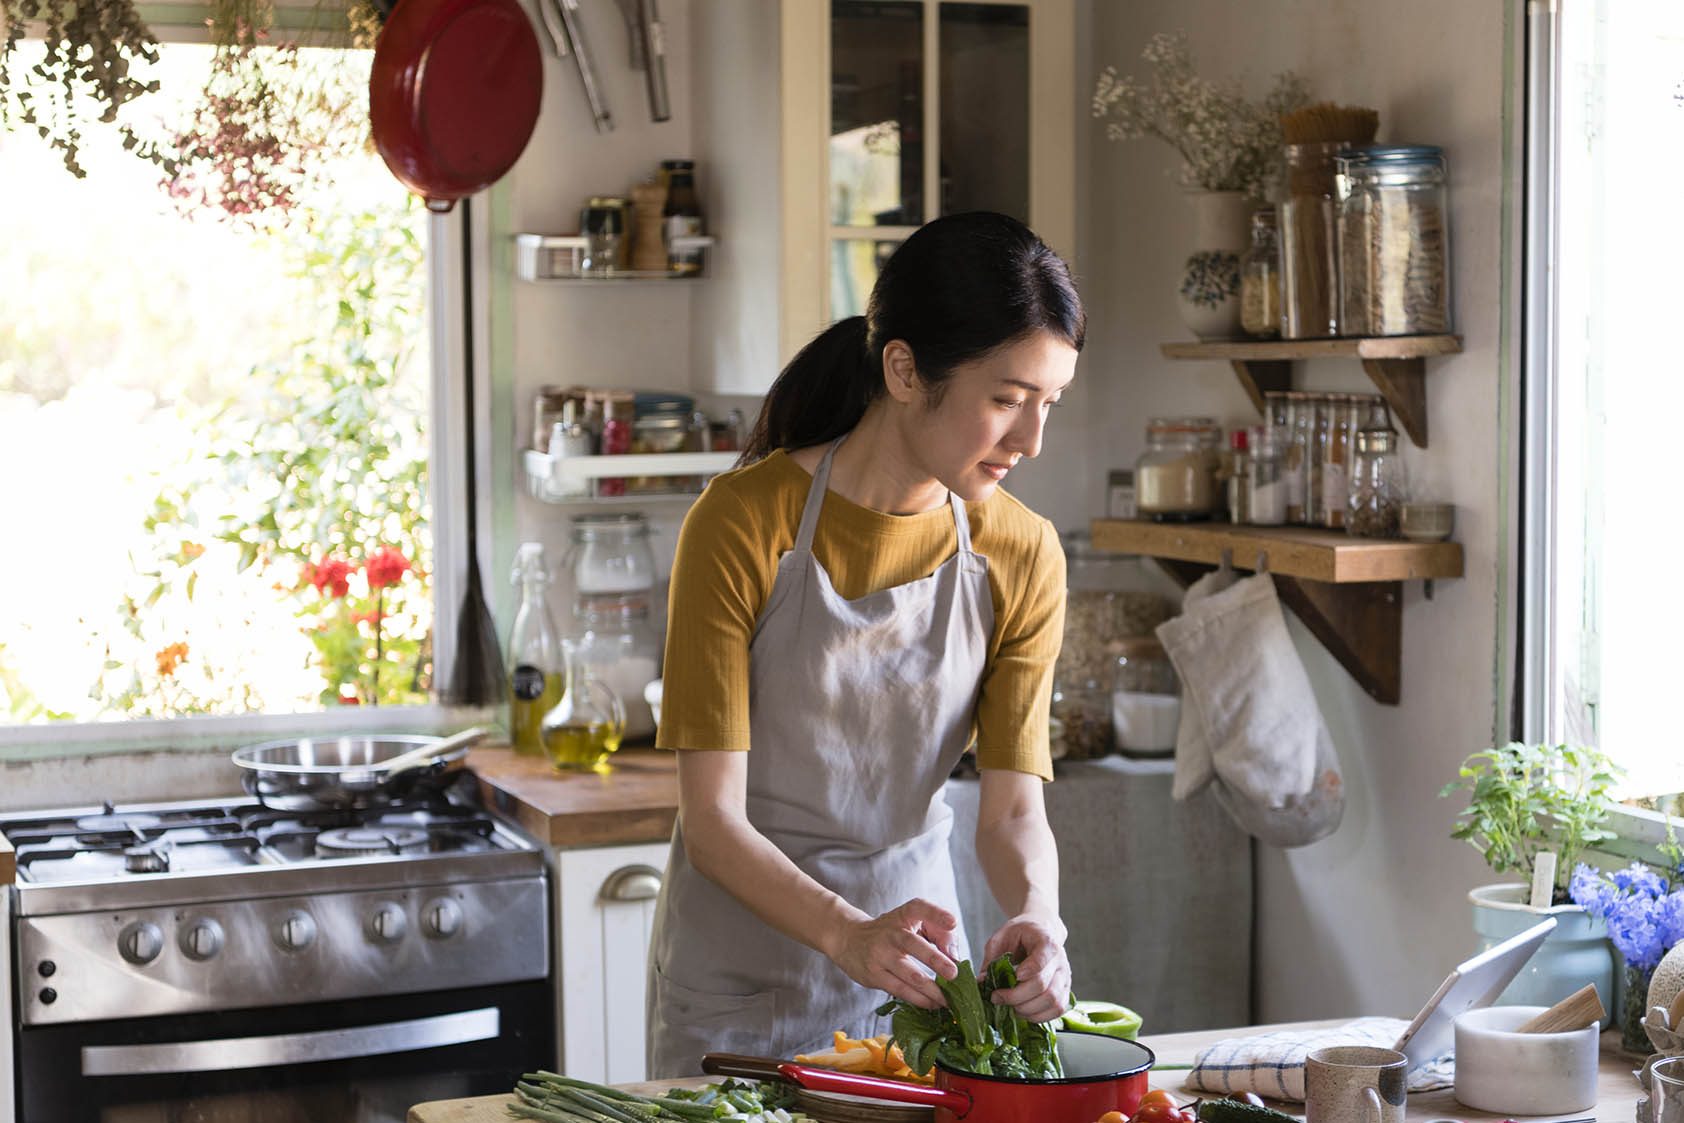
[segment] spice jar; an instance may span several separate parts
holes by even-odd
[[[1338,335],[1337,266],[1335,236],[1334,157],[1350,145],[1340,140],[1285,145],[1289,195],[1280,205],[1279,217],[1282,275],[1280,334],[1285,339],[1320,338]]]
[[[563,420],[563,410],[571,395],[568,390],[560,386],[543,385],[534,394],[532,441],[531,447],[540,452],[548,452],[550,437],[554,425]]]
[[[1398,538],[1401,507],[1407,496],[1406,473],[1398,450],[1397,431],[1391,427],[1383,404],[1377,404],[1370,410],[1370,419],[1357,434],[1356,450],[1353,459],[1345,529],[1353,536]]]
[[[1159,641],[1149,636],[1120,640],[1112,677],[1111,714],[1112,739],[1118,752],[1130,757],[1156,757],[1173,753],[1179,722],[1179,684],[1172,665]]]
[[[1249,453],[1249,513],[1251,525],[1278,526],[1286,523],[1287,509],[1287,485],[1285,477],[1281,443],[1282,429],[1264,428],[1254,432]]]
[[[1137,510],[1140,515],[1162,521],[1192,520],[1209,517],[1217,508],[1215,469],[1218,451],[1208,418],[1152,418],[1147,429],[1148,448],[1136,461],[1135,472]]]
[[[1435,146],[1371,147],[1345,160],[1340,183],[1339,255],[1346,281],[1341,284],[1341,332],[1380,336],[1447,333],[1452,330],[1449,298],[1447,176],[1442,149]]]
[[[630,394],[612,398],[607,402],[601,437],[600,451],[602,455],[617,455],[630,453],[632,449],[635,408],[634,400]],[[614,477],[597,479],[597,496],[623,496],[626,492],[627,482],[625,478]]]
[[[1247,334],[1263,338],[1273,338],[1280,331],[1280,258],[1276,207],[1266,206],[1257,209],[1251,217],[1250,245],[1241,262],[1241,325]]]

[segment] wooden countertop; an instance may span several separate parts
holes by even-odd
[[[1569,1116],[1527,1117],[1540,1119],[1581,1118],[1590,1115],[1605,1123],[1633,1119],[1640,1089],[1631,1073],[1638,1061],[1618,1051],[1618,1031],[1604,1033],[1600,1072],[1600,1095],[1594,1110]],[[1222,1039],[1284,1030],[1318,1028],[1337,1024],[1348,1019],[1144,1036],[1140,1040],[1154,1051],[1159,1064],[1190,1064],[1198,1051]],[[505,1123],[510,1117],[504,1108],[514,1098],[509,1094],[417,1104],[409,1110],[408,1123]],[[1510,1117],[1476,1111],[1456,1103],[1451,1088],[1409,1096],[1407,1114],[1410,1119],[1432,1120],[1446,1117],[1466,1123],[1493,1123]],[[1193,1098],[1181,1086],[1186,1073],[1178,1069],[1152,1072],[1150,1085],[1169,1089],[1185,1099]],[[641,1094],[670,1087],[695,1085],[706,1082],[706,1077],[623,1086]],[[1279,1104],[1283,1109],[1302,1114],[1302,1104]]]
[[[546,759],[517,755],[505,746],[473,749],[465,762],[478,778],[481,799],[488,807],[513,820],[536,839],[558,847],[583,847],[668,841],[677,816],[678,790],[675,753],[650,749],[624,749],[611,756],[607,771],[567,773],[556,770]]]

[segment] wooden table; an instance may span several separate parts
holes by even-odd
[[[1627,1123],[1635,1118],[1635,1105],[1641,1091],[1632,1075],[1638,1060],[1618,1051],[1618,1031],[1604,1034],[1600,1073],[1600,1097],[1591,1113],[1599,1123]],[[1347,1019],[1145,1036],[1140,1040],[1154,1051],[1160,1064],[1190,1064],[1198,1051],[1222,1039],[1285,1029],[1309,1029],[1335,1025]],[[511,1118],[504,1109],[512,1096],[500,1095],[418,1104],[410,1110],[407,1123],[507,1123]],[[1456,1102],[1451,1089],[1410,1095],[1406,1117],[1413,1123],[1423,1123],[1442,1118],[1471,1123],[1495,1123],[1509,1117],[1467,1109]],[[1184,1070],[1153,1071],[1150,1085],[1169,1089],[1190,1099],[1182,1086]],[[641,1094],[677,1086],[696,1086],[712,1078],[694,1078],[623,1086]],[[1276,1104],[1284,1110],[1302,1113],[1302,1104]],[[1583,1118],[1584,1114],[1571,1116],[1527,1117],[1540,1119]]]

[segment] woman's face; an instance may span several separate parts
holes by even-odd
[[[911,412],[910,447],[921,468],[967,502],[987,499],[1020,459],[1039,455],[1048,414],[1073,379],[1078,353],[1070,344],[1051,332],[1041,331],[1002,347],[986,357],[957,367],[944,385],[938,401]]]

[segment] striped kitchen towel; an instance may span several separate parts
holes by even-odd
[[[1305,1098],[1305,1063],[1308,1053],[1332,1045],[1365,1045],[1392,1049],[1409,1023],[1397,1018],[1369,1017],[1336,1026],[1310,1030],[1284,1030],[1221,1040],[1197,1054],[1184,1085],[1191,1090],[1216,1093],[1249,1092],[1273,1099],[1302,1102]],[[1453,1085],[1453,1053],[1449,1052],[1410,1072],[1409,1090],[1416,1093]]]

